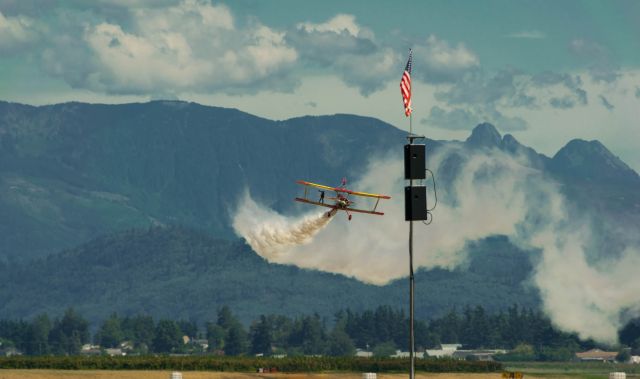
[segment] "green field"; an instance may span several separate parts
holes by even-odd
[[[525,378],[533,376],[550,378],[567,377],[583,378],[587,379],[608,378],[609,372],[625,372],[628,378],[640,378],[640,365],[597,362],[511,362],[505,365],[505,370],[510,371],[518,371],[525,374]]]

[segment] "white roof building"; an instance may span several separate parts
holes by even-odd
[[[373,356],[373,352],[369,351],[367,351],[358,348],[357,350],[356,348],[356,357],[360,357],[369,358]]]
[[[390,357],[395,358],[409,358],[410,354],[410,352],[406,351],[396,350],[396,354],[395,354]],[[415,357],[420,359],[424,358],[425,353],[423,352],[415,352]]]
[[[427,349],[425,352],[428,357],[439,357],[437,358],[446,357],[452,357],[455,352],[458,348],[462,346],[461,344],[441,344],[439,349]]]

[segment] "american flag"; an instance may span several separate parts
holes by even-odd
[[[400,84],[401,94],[403,99],[405,114],[408,118],[412,112],[411,103],[411,77],[412,55],[412,50],[409,50],[409,57],[403,74],[401,80]]]

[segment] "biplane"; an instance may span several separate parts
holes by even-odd
[[[348,220],[352,219],[352,212],[369,214],[381,216],[385,214],[376,210],[379,203],[380,199],[390,199],[390,196],[384,195],[361,192],[350,190],[346,188],[346,178],[342,178],[342,183],[340,187],[332,187],[300,180],[295,182],[304,186],[304,193],[303,197],[295,197],[296,201],[323,207],[332,208],[326,214],[327,217],[332,217],[339,211],[345,211],[348,216]],[[351,207],[356,203],[350,199],[349,196],[358,196],[362,197],[375,198],[376,200],[371,210],[355,208]],[[319,193],[317,201],[310,199],[309,188],[317,188]],[[332,202],[325,203],[325,191],[335,192],[335,196],[326,198]]]

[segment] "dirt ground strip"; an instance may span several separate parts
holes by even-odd
[[[81,370],[77,371],[61,370],[0,370],[0,379],[109,379],[171,379],[171,371],[119,371]],[[362,373],[335,373],[313,374],[281,374],[235,373],[203,372],[188,372],[182,372],[182,379],[327,379],[331,378],[344,379],[362,379]],[[416,374],[416,379],[502,379],[501,373],[466,374],[460,373],[426,374]],[[408,379],[408,374],[383,374],[377,374],[377,379]],[[575,379],[577,376],[555,376],[551,375],[537,376],[525,373],[525,378],[542,378]]]

